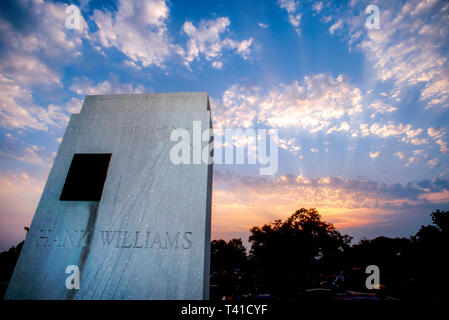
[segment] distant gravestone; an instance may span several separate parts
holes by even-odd
[[[212,164],[203,162],[192,164],[175,164],[170,157],[170,151],[175,143],[169,138],[174,129],[183,128],[190,133],[195,130],[192,123],[201,124],[201,132],[211,128],[211,117],[207,93],[170,93],[155,94],[86,96],[81,113],[72,115],[49,176],[22,251],[5,295],[5,299],[209,299],[209,289]],[[209,141],[201,140],[195,147],[211,151]],[[192,150],[190,156],[194,155],[197,150]]]

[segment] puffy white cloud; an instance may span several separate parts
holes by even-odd
[[[48,89],[55,87],[62,87],[61,76],[53,65],[67,62],[79,57],[83,38],[89,39],[85,20],[80,15],[80,29],[69,29],[64,25],[68,16],[65,11],[67,4],[35,0],[19,1],[16,5],[22,7],[25,18],[30,24],[28,29],[20,30],[7,19],[0,19],[0,29],[2,33],[2,39],[7,39],[1,52],[0,67],[0,126],[7,128],[20,128],[42,130],[48,130],[48,126],[62,127],[68,121],[68,117],[64,109],[53,104],[45,108],[34,104],[33,91],[36,87]]]
[[[296,138],[285,139],[281,138],[277,137],[279,138],[274,138],[274,141],[277,143],[278,147],[291,152],[297,152],[302,148],[294,143],[296,142]]]
[[[338,125],[336,125],[332,127],[327,130],[327,134],[334,133],[332,132],[349,131],[350,129],[350,125],[345,120]]]
[[[6,19],[0,20],[0,29],[7,42],[0,64],[0,72],[19,83],[26,86],[37,85],[60,85],[60,76],[42,61],[56,59],[60,62],[66,62],[79,56],[83,38],[90,39],[87,30],[87,25],[82,15],[80,17],[80,29],[69,29],[65,27],[65,22],[68,16],[65,12],[67,5],[62,3],[55,3],[47,1],[33,0],[28,1],[20,1],[16,4],[22,8],[27,15],[26,19],[32,22],[32,30],[22,31],[18,31],[15,26]]]
[[[412,144],[417,145],[427,144],[428,142],[428,140],[424,138],[416,138],[408,139],[405,137],[404,136],[401,140],[405,142],[408,142]]]
[[[343,21],[341,18],[336,22],[329,28],[329,32],[332,34],[334,34],[336,30],[341,29],[343,26]]]
[[[302,83],[295,81],[288,85],[280,85],[265,91],[256,87],[248,88],[238,85],[234,85],[225,92],[220,100],[212,99],[215,125],[215,129],[238,127],[249,128],[257,121],[273,128],[295,128],[311,132],[326,131],[330,133],[336,131],[349,131],[350,124],[342,118],[354,116],[362,111],[362,95],[360,90],[340,75],[336,78],[326,74],[319,74],[305,77]]]
[[[299,2],[294,0],[278,0],[279,7],[286,10],[288,15],[288,19],[289,23],[293,26],[298,35],[301,35],[300,22],[302,17],[301,13],[298,13],[297,11],[299,7]]]
[[[266,29],[270,26],[267,24],[265,24],[261,22],[260,23],[259,21],[258,26],[264,29]]]
[[[223,63],[219,61],[214,61],[212,64],[213,67],[217,69],[222,69],[223,65]]]
[[[441,203],[447,203],[449,198],[449,190],[446,189],[439,192],[432,192],[423,194],[419,196],[419,199],[424,199],[432,203],[440,204]]]
[[[444,154],[449,155],[449,151],[448,144],[447,142],[443,140],[443,138],[446,134],[446,130],[443,128],[435,128],[431,127],[427,129],[427,133],[434,141],[440,147],[440,151]]]
[[[27,16],[21,18],[30,21],[30,30],[18,30],[8,19],[0,19],[0,29],[6,42],[2,51],[2,56],[0,60],[0,73],[26,88],[33,86],[61,86],[60,75],[50,67],[48,61],[66,62],[79,56],[83,38],[89,39],[85,20],[80,15],[80,29],[72,29],[65,28],[65,22],[68,16],[65,11],[67,4],[36,0],[18,1],[17,6],[22,7]]]
[[[5,136],[7,138],[10,140],[17,140],[16,136],[15,138],[11,133],[6,133]]]
[[[360,128],[362,136],[363,137],[370,135],[375,135],[382,138],[394,137],[398,137],[402,136],[401,141],[418,145],[423,144],[429,142],[424,138],[415,138],[419,135],[424,131],[420,128],[416,129],[412,129],[412,125],[410,124],[405,125],[401,123],[396,123],[389,120],[386,124],[380,123],[374,123],[370,126],[366,123],[360,125]]]
[[[119,83],[116,77],[112,77],[111,81],[105,80],[94,85],[92,81],[86,78],[75,78],[72,85],[70,89],[79,95],[92,95],[111,94],[134,93],[143,93],[146,89],[141,85],[134,86],[128,83],[127,84]]]
[[[395,111],[398,110],[396,107],[393,107],[385,104],[380,101],[375,101],[368,106],[369,109],[374,109],[374,111],[372,115],[371,116],[372,118],[376,116],[375,115],[379,113],[379,114],[390,113]]]
[[[383,0],[376,3],[380,10],[381,17],[380,22],[380,30],[368,30],[364,25],[366,17],[363,10],[367,3],[360,2],[354,7],[352,12],[348,12],[344,19],[349,26],[349,44],[362,50],[368,60],[372,65],[379,79],[383,81],[392,80],[397,90],[409,86],[415,86],[421,90],[420,99],[425,102],[427,107],[437,106],[444,107],[449,107],[449,82],[448,57],[446,52],[449,38],[449,3],[442,1],[428,1],[414,0],[399,2]]]
[[[71,98],[65,105],[64,107],[69,113],[74,114],[79,113],[81,109],[82,105],[82,101],[81,99]]]
[[[438,165],[439,163],[439,162],[438,158],[433,158],[435,159],[431,159],[426,162],[432,167],[432,168]]]
[[[26,146],[21,152],[20,154],[16,154],[7,152],[2,150],[0,150],[0,156],[13,158],[21,162],[25,162],[34,164],[43,165],[47,165],[48,163],[47,159],[38,153],[42,150],[38,147],[34,145],[29,145],[31,146]]]
[[[38,85],[47,87],[54,86],[62,86],[61,81],[61,76],[53,71],[37,57],[31,54],[25,55],[24,54],[10,53],[5,59],[0,60],[0,69],[1,73],[9,78],[13,79],[15,83],[20,84],[22,88],[27,88]]]
[[[58,126],[59,127],[66,123],[68,118],[61,108],[51,105],[46,109],[38,106],[34,104],[31,92],[28,90],[24,89],[12,79],[9,79],[0,74],[0,126],[7,128],[27,128],[48,131],[48,125]]]
[[[380,151],[375,151],[377,152],[371,152],[369,153],[369,157],[373,159],[377,158],[380,154]]]
[[[437,139],[442,138],[445,133],[445,130],[442,128],[435,128],[431,127],[427,129],[427,134],[434,139]]]
[[[67,5],[63,3],[37,0],[31,0],[29,1],[20,1],[18,5],[23,6],[28,15],[28,19],[33,22],[32,32],[27,32],[19,33],[11,24],[4,20],[0,22],[0,29],[7,35],[10,47],[18,52],[33,53],[40,51],[44,51],[47,56],[54,57],[58,57],[58,59],[70,59],[80,54],[79,50],[82,43],[82,38],[89,38],[87,31],[87,25],[82,15],[80,17],[80,29],[69,29],[65,27],[65,22],[68,16],[66,12]]]
[[[404,159],[405,157],[405,156],[404,152],[399,151],[394,154],[394,155],[401,159]]]
[[[257,114],[257,103],[259,102],[260,98],[259,88],[247,88],[238,85],[234,85],[225,91],[220,100],[211,97],[212,113],[213,111],[214,130],[220,132],[226,128],[236,128],[240,127],[244,128],[248,128],[252,127]]]
[[[99,29],[95,34],[96,38],[103,47],[114,47],[121,51],[132,61],[141,63],[145,67],[151,65],[162,67],[166,58],[171,54],[171,45],[167,33],[166,21],[169,15],[169,9],[164,0],[150,0],[146,1],[130,0],[119,0],[117,12],[102,11],[98,10],[94,11],[93,18]]]
[[[319,13],[323,8],[324,6],[323,7],[323,2],[321,1],[317,1],[319,2],[315,2],[312,6],[312,9],[315,11]]]
[[[185,22],[182,28],[184,32],[189,38],[185,50],[180,51],[181,55],[183,55],[186,65],[190,65],[194,60],[198,60],[202,54],[209,61],[213,61],[212,64],[217,69],[217,63],[222,66],[222,62],[215,63],[222,55],[224,50],[227,49],[233,50],[243,58],[247,60],[251,51],[250,48],[254,40],[253,37],[239,42],[229,38],[223,38],[230,24],[230,21],[228,17],[219,17],[214,20],[201,20],[198,27],[195,27],[192,22],[188,21]]]
[[[444,154],[449,155],[449,149],[447,145],[449,144],[447,142],[442,140],[443,139],[439,139],[435,141],[440,147],[440,151]]]
[[[407,166],[412,163],[416,163],[418,162],[418,158],[415,156],[413,156],[409,158],[408,161],[408,163],[404,166]]]
[[[327,128],[331,125],[333,120],[340,120],[346,116],[351,116],[362,111],[362,95],[360,90],[345,79],[341,75],[335,79],[331,76],[326,74],[318,74],[304,77],[304,86],[296,81],[289,85],[282,86],[271,90],[259,105],[260,111],[258,114],[258,119],[273,127],[294,127],[315,132],[323,130]]]
[[[51,104],[49,104],[45,112],[40,112],[38,115],[38,119],[52,126],[59,127],[63,127],[68,123],[69,119],[68,115],[67,114],[64,109],[58,106]]]

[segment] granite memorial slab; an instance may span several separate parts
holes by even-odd
[[[175,164],[170,158],[170,150],[176,142],[170,140],[171,132],[180,127],[192,133],[194,123],[201,126],[201,132],[211,128],[211,116],[207,92],[190,93],[145,94],[86,96],[80,113],[72,115],[56,156],[26,240],[5,295],[5,299],[208,299],[209,290],[212,163]],[[70,286],[66,283],[72,269],[78,271],[79,285]],[[201,149],[212,151],[208,141],[200,141]]]

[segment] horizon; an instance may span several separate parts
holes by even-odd
[[[71,115],[79,112],[86,95],[179,92],[208,92],[214,129],[218,135],[226,129],[274,129],[278,131],[277,143],[279,150],[277,173],[271,176],[260,175],[260,165],[215,164],[213,178],[212,221],[212,239],[241,238],[247,247],[250,228],[288,217],[300,208],[316,208],[324,221],[334,224],[339,232],[354,237],[352,244],[363,238],[373,239],[379,236],[410,238],[423,225],[431,224],[430,214],[436,210],[449,210],[449,60],[449,1],[297,1],[293,0],[253,1],[209,1],[194,5],[180,1],[151,0],[147,1],[21,1],[5,0],[0,5],[0,252],[15,246],[25,238],[25,226],[29,227],[55,156]],[[66,11],[71,3],[80,9],[80,25],[75,28]],[[373,13],[365,13],[370,4],[379,8],[378,28],[366,26]]]

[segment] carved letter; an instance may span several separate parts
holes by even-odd
[[[187,241],[188,244],[187,245],[183,244],[183,249],[189,249],[191,247],[192,243],[190,237],[192,233],[193,232],[185,232],[183,236],[185,241]]]
[[[101,231],[102,235],[103,245],[105,245],[109,246],[112,242],[114,238],[115,232],[111,231]]]

